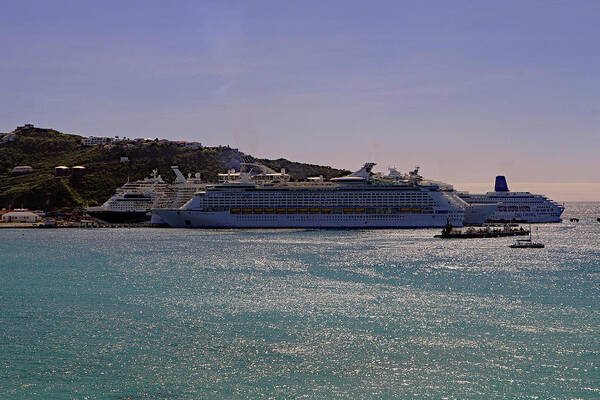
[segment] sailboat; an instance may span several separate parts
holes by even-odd
[[[531,230],[531,226],[530,226],[528,238],[524,239],[517,239],[515,243],[509,246],[511,248],[543,248],[546,246],[542,243],[534,242],[532,240]]]

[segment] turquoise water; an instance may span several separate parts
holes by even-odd
[[[582,221],[539,226],[537,238],[548,246],[541,250],[508,249],[512,238],[447,241],[431,238],[438,230],[343,231],[295,230],[280,231],[127,229],[0,230],[0,399],[91,399],[286,398],[541,398],[600,398],[600,222],[600,203],[570,203],[564,217],[575,215]]]

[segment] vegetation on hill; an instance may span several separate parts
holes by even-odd
[[[165,180],[171,181],[175,178],[169,166],[178,165],[183,174],[200,172],[203,179],[214,183],[218,173],[231,168],[238,168],[243,156],[253,159],[238,150],[223,146],[192,149],[175,144],[156,141],[143,143],[123,142],[116,144],[85,147],[81,145],[81,136],[66,134],[50,129],[26,128],[17,130],[15,140],[0,144],[0,208],[24,208],[48,210],[80,208],[100,204],[114,194],[115,189],[123,185],[128,179],[132,181],[146,177],[156,168]],[[292,162],[284,159],[272,160],[260,159],[261,163],[278,171],[284,167],[295,181],[322,174],[325,178],[340,176],[348,172],[328,167]],[[54,168],[60,165],[68,166],[83,165],[87,172],[81,177],[54,177]],[[16,165],[29,165],[35,170],[31,173],[22,175],[10,174]],[[120,157],[128,157],[130,162],[120,163]]]

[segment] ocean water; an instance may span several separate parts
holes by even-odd
[[[431,238],[438,230],[206,230],[122,229],[0,230],[0,399],[229,399],[464,398],[600,399],[600,222],[600,203],[569,203],[564,217],[577,216],[581,222],[540,225],[535,237],[546,244],[546,249],[510,250],[511,238],[445,241]]]

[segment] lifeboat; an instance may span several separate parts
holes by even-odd
[[[272,214],[274,213],[274,209],[272,208],[265,208],[264,211],[264,213],[268,214]]]
[[[297,209],[295,208],[288,208],[287,211],[288,214],[293,214],[297,213]]]
[[[298,213],[304,214],[308,213],[308,209],[306,208],[299,208],[298,211]]]
[[[311,214],[315,214],[320,213],[320,209],[318,208],[310,208],[309,210]]]
[[[253,211],[254,214],[261,214],[263,213],[263,209],[261,208],[254,208]]]
[[[284,214],[286,213],[286,209],[284,208],[277,208],[276,211],[276,213],[280,214]]]
[[[239,214],[241,213],[241,209],[237,208],[233,208],[231,209],[230,210],[230,214]]]
[[[248,214],[252,213],[252,209],[248,208],[243,208],[242,211],[243,214]]]

